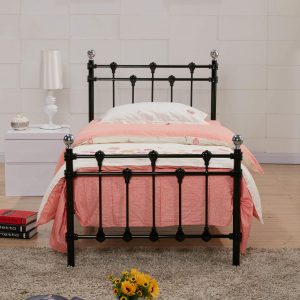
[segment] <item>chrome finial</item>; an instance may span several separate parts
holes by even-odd
[[[92,49],[91,49],[87,51],[87,53],[89,60],[93,60],[95,56],[95,51]]]
[[[210,54],[213,60],[217,60],[217,59],[219,55],[219,54],[218,50],[214,50],[216,49],[212,50]]]
[[[233,143],[235,144],[235,148],[237,149],[241,149],[240,148],[243,143],[243,139],[242,136],[237,134],[238,135],[234,135],[232,139]]]
[[[72,134],[68,134],[66,135],[65,135],[63,139],[66,147],[68,149],[72,148],[72,144],[73,144],[75,139],[73,135]]]

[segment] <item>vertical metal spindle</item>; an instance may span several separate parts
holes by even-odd
[[[131,75],[133,76],[130,76],[130,80],[132,87],[132,103],[134,103],[134,90],[135,84],[137,80],[137,77],[135,75]]]
[[[209,195],[208,190],[209,189],[208,182],[209,173],[208,170],[209,164],[211,157],[212,153],[209,151],[205,151],[202,153],[205,166],[205,223],[204,230],[202,235],[202,239],[207,242],[211,239],[209,230],[208,219],[208,200]]]
[[[75,158],[73,152],[72,145],[74,141],[74,135],[69,134],[64,137],[64,141],[66,148],[65,155],[64,153],[64,158],[66,165],[65,175],[66,185],[67,210],[67,230],[66,234],[67,250],[67,265],[74,267],[75,265],[74,241],[75,240],[74,227],[74,184],[73,180],[74,178],[73,161]]]
[[[238,266],[240,263],[240,244],[242,236],[241,237],[240,220],[240,205],[241,187],[242,171],[241,167],[242,153],[240,148],[243,142],[243,138],[239,135],[235,135],[232,140],[235,145],[234,154],[234,175],[233,198],[233,232],[232,236],[233,242],[233,265]]]
[[[117,67],[117,63],[113,62],[110,65],[110,67],[112,72],[112,76],[113,80],[112,78],[113,94],[113,107],[115,107],[115,74]]]
[[[103,228],[103,211],[102,190],[102,178],[101,174],[102,170],[102,164],[105,156],[104,152],[100,151],[97,151],[95,154],[95,158],[96,158],[98,165],[99,177],[98,175],[99,187],[99,224],[98,231],[96,236],[96,240],[100,242],[103,242],[106,238]]]
[[[216,120],[216,105],[217,91],[218,75],[217,77],[218,64],[217,59],[219,55],[218,51],[217,50],[213,50],[211,51],[212,63],[211,82],[211,120]]]
[[[191,79],[190,94],[190,106],[193,106],[193,79],[194,71],[196,66],[195,63],[191,62],[188,66],[190,70],[191,75]]]
[[[156,151],[152,150],[153,151],[150,151],[148,155],[151,162],[152,174],[152,229],[150,233],[149,237],[151,241],[155,241],[158,240],[159,237],[156,228],[156,197],[155,193],[156,189],[155,184],[155,176],[154,171],[155,173],[156,162],[158,158],[158,154]]]
[[[89,121],[90,123],[93,119],[94,121],[94,63],[95,51],[91,49],[87,51],[87,53],[89,60],[87,66],[89,72],[87,80],[88,81],[89,91]]]
[[[127,168],[123,170],[123,175],[125,180],[126,192],[126,225],[125,230],[123,236],[123,240],[128,241],[130,241],[132,238],[132,234],[130,230],[129,223],[129,183],[132,176],[132,170],[128,168]]]
[[[179,168],[175,171],[178,183],[179,191],[179,204],[178,202],[179,208],[179,214],[178,219],[179,217],[178,224],[178,229],[176,235],[176,240],[178,241],[182,241],[185,239],[185,235],[182,228],[182,182],[185,175],[185,170],[181,168]]]
[[[151,102],[153,102],[154,98],[154,74],[157,66],[155,62],[150,63],[149,65],[151,72],[152,77],[151,78]]]
[[[173,102],[173,89],[174,83],[176,79],[175,76],[171,75],[168,77],[168,79],[170,84],[171,92],[171,102]]]

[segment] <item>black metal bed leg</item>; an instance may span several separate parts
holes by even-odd
[[[233,232],[232,236],[233,242],[233,258],[232,265],[236,266],[240,265],[240,244],[241,240],[240,211],[240,202],[241,190],[242,168],[241,170],[242,153],[240,148],[243,142],[243,138],[239,135],[235,135],[232,140],[235,145],[234,154],[233,153],[234,161],[234,165],[233,174],[234,178],[233,195]]]
[[[68,266],[75,267],[74,239],[75,241],[74,224],[74,215],[73,182],[74,173],[73,168],[73,161],[75,157],[73,153],[72,145],[74,141],[73,135],[69,134],[64,137],[64,142],[66,146],[66,149],[64,157],[66,165],[65,173],[66,187],[67,212],[67,230],[66,234],[67,250],[67,262]]]
[[[67,265],[73,267],[75,266],[75,257],[74,244],[74,240],[72,236],[67,234],[66,236],[67,240]]]
[[[234,238],[233,243],[233,263],[231,263],[235,266],[239,266],[240,264],[240,241],[239,239],[235,240]]]

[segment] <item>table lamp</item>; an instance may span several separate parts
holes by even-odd
[[[53,94],[53,90],[61,89],[63,88],[62,71],[62,61],[61,54],[60,50],[42,50],[42,66],[41,87],[47,91],[47,96],[45,100],[45,104],[44,111],[48,116],[50,123],[41,125],[41,129],[53,130],[61,128],[61,126],[53,123],[52,119],[55,114],[58,110],[56,103],[55,105],[56,99]]]

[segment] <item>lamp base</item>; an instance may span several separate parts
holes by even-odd
[[[41,129],[50,130],[54,130],[62,128],[62,127],[61,125],[51,124],[44,124],[40,126]]]
[[[50,130],[54,130],[62,128],[62,126],[54,124],[53,123],[52,119],[54,114],[57,112],[57,105],[55,104],[56,100],[54,96],[53,95],[53,91],[49,90],[48,91],[47,97],[45,103],[44,112],[48,115],[49,121],[49,122],[50,123],[41,125],[40,129]]]

